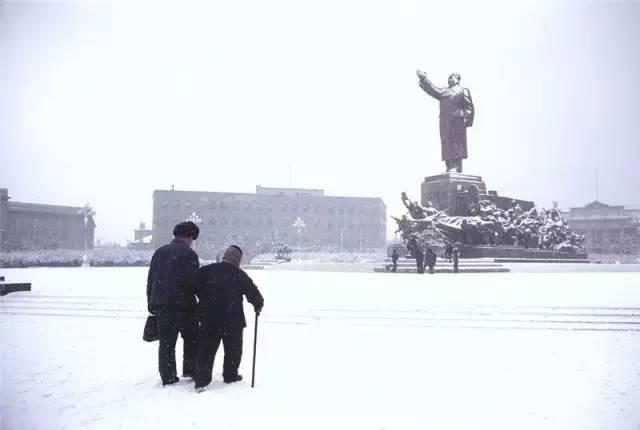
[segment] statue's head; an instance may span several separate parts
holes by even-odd
[[[453,73],[449,75],[448,79],[448,83],[449,87],[459,84],[461,78],[460,74],[456,73]]]

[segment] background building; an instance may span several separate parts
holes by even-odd
[[[298,243],[297,229],[292,226],[299,217],[305,224],[301,234],[301,246],[306,249],[331,247],[337,250],[351,251],[384,248],[386,244],[386,206],[380,198],[345,197],[325,196],[323,190],[287,188],[268,188],[257,186],[256,193],[237,193],[155,190],[153,196],[153,242],[155,249],[171,240],[173,226],[177,223],[189,219],[194,220],[201,228],[201,236],[196,242],[196,250],[203,255],[214,255],[230,243],[234,242],[256,249],[266,250],[279,241],[287,241],[294,248]]]
[[[565,215],[571,228],[578,233],[585,235],[585,240],[584,244],[588,253],[599,253],[603,254],[614,253],[635,254],[640,252],[640,211],[627,209],[622,206],[612,206],[595,201],[580,208],[572,208]]]
[[[7,188],[0,188],[0,250],[37,249],[85,249],[85,242],[88,249],[93,249],[95,225],[92,214],[87,216],[86,225],[84,212],[88,207],[76,207],[17,202],[10,201]]]

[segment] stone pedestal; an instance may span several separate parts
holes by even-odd
[[[500,209],[507,210],[511,208],[514,201],[526,212],[534,207],[534,202],[498,195],[497,191],[487,191],[486,185],[480,176],[451,172],[426,177],[421,186],[421,205],[426,206],[427,202],[431,202],[436,209],[444,211],[451,216],[469,216],[470,205],[473,201],[482,200],[487,200],[494,204]]]
[[[467,192],[472,186],[475,187],[480,195],[487,195],[487,190],[485,184],[480,176],[452,172],[449,172],[438,175],[426,177],[421,186],[421,205],[426,206],[427,202],[431,202],[436,209],[443,211],[452,216],[465,216],[468,208],[459,196]]]

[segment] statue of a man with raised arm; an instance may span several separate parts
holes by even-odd
[[[462,172],[462,160],[467,158],[466,128],[472,126],[474,117],[474,107],[469,90],[460,85],[461,76],[455,72],[449,76],[447,89],[434,86],[424,73],[418,70],[419,86],[428,94],[440,101],[440,130],[442,157],[446,164],[447,171]]]

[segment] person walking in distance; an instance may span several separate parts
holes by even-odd
[[[242,356],[243,338],[243,331],[246,326],[246,321],[243,309],[243,296],[254,306],[255,315],[260,314],[264,304],[264,299],[250,277],[239,267],[242,259],[242,251],[240,247],[232,244],[225,252],[221,262],[203,266],[200,271],[196,294],[199,300],[198,307],[198,319],[200,323],[199,346],[196,370],[196,375],[194,379],[196,391],[200,392],[206,390],[212,379],[212,372],[215,356],[221,341],[224,347],[223,379],[225,383],[231,383],[243,380],[238,371]]]
[[[446,244],[445,251],[445,259],[447,259],[450,264],[452,261],[452,259],[453,247],[451,243],[447,242]]]
[[[453,265],[453,269],[454,273],[458,273],[458,269],[460,254],[459,248],[458,247],[454,247],[452,253]]]
[[[437,259],[437,255],[436,254],[431,248],[427,248],[426,252],[425,253],[425,260],[426,264],[429,268],[429,273],[434,275],[435,271],[435,267]]]
[[[393,265],[392,270],[394,273],[397,271],[397,262],[399,258],[399,254],[396,247],[395,249],[394,247],[392,254],[392,261]]]
[[[194,290],[199,268],[199,258],[191,246],[199,234],[199,229],[194,222],[183,222],[176,225],[173,230],[174,238],[170,243],[157,249],[152,256],[147,279],[147,295],[148,311],[157,317],[157,326],[159,342],[158,361],[159,372],[163,385],[170,385],[179,381],[176,369],[175,348],[179,332],[183,337],[183,377],[194,377],[197,348],[197,329],[195,317],[196,301]]]
[[[407,243],[407,248],[411,254],[414,259],[415,257],[416,263],[417,273],[421,274],[424,273],[424,255],[422,250],[421,250],[415,237],[411,237]]]

